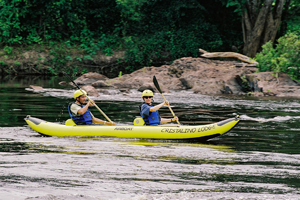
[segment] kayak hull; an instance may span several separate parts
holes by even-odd
[[[205,140],[222,135],[228,132],[233,128],[239,123],[239,117],[231,118],[215,123],[206,125],[192,126],[179,125],[177,126],[145,126],[123,125],[110,126],[98,125],[79,125],[69,126],[61,124],[44,121],[44,120],[29,116],[24,119],[30,127],[35,131],[43,135],[49,136],[66,137],[81,136],[79,137],[99,136],[108,137],[131,138],[155,139],[170,140]]]

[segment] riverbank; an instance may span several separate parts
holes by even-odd
[[[152,80],[155,75],[162,89],[165,93],[171,90],[179,91],[184,90],[191,91],[195,93],[213,95],[232,95],[265,96],[290,97],[300,97],[300,83],[291,79],[287,74],[281,73],[276,74],[272,72],[263,72],[257,73],[257,67],[253,66],[241,65],[235,61],[226,61],[214,60],[203,58],[199,58],[185,57],[174,61],[171,65],[163,65],[160,67],[145,67],[132,73],[123,75],[116,78],[109,78],[101,74],[93,73],[86,73],[74,81],[83,86],[91,95],[97,96],[97,91],[94,89],[102,90],[106,88],[111,88],[118,89],[123,92],[127,92],[131,89],[136,89],[140,92],[147,88],[157,92]]]
[[[125,74],[133,72],[135,70],[141,68],[133,63],[129,63],[126,60],[126,49],[110,50],[109,52],[105,52],[91,48],[92,47],[84,49],[83,47],[74,45],[73,46],[63,43],[55,43],[49,46],[36,44],[24,47],[8,47],[0,50],[0,75],[42,75],[53,76],[62,75],[63,70],[64,71],[75,76],[79,76],[84,73],[89,72],[95,72],[103,74],[106,76],[111,78],[116,77],[121,73]],[[163,64],[170,64],[172,60],[170,59],[169,54],[165,51],[163,58],[152,58],[152,66],[160,66]]]
[[[221,60],[211,59],[200,57],[196,58],[190,57],[185,57],[174,61],[170,64],[146,67],[133,71],[134,67],[131,68],[126,66],[125,57],[125,51],[117,51],[110,55],[106,55],[100,52],[92,57],[85,54],[83,50],[75,50],[62,45],[63,48],[56,51],[49,51],[42,46],[37,46],[24,52],[22,49],[15,49],[10,52],[4,51],[0,51],[0,74],[10,74],[10,76],[34,74],[42,76],[49,75],[63,76],[62,71],[78,76],[84,74],[75,81],[84,86],[87,91],[92,95],[98,95],[96,90],[104,90],[108,88],[118,89],[122,92],[127,92],[131,89],[137,89],[141,91],[147,88],[156,90],[152,82],[153,75],[156,76],[164,93],[170,90],[182,91],[186,90],[201,94],[218,95],[224,94],[231,95],[267,96],[288,97],[300,97],[300,83],[291,79],[287,74],[281,73],[265,72],[257,73],[258,69],[256,66],[231,59]],[[51,67],[54,63],[65,66],[55,68]]]

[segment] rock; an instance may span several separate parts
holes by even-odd
[[[79,85],[89,85],[97,81],[102,80],[104,81],[108,79],[107,77],[101,74],[97,73],[90,72],[85,74],[84,74],[75,80],[74,82]]]
[[[261,92],[263,91],[262,87],[260,87],[259,88],[258,83],[260,79],[254,75],[253,74],[250,74],[246,75],[246,77],[247,81],[248,79],[249,90],[250,88],[251,92]]]
[[[125,92],[131,89],[136,89],[141,92],[146,89],[149,89],[158,92],[153,83],[153,77],[155,75],[163,93],[168,92],[171,90],[190,90],[195,92],[193,93],[210,94],[225,94],[244,95],[250,92],[255,94],[257,96],[300,96],[300,85],[297,81],[293,81],[289,76],[283,73],[279,73],[277,78],[273,72],[266,72],[254,73],[257,71],[257,67],[246,65],[241,65],[236,68],[236,61],[228,61],[212,60],[205,58],[199,58],[185,57],[174,61],[171,65],[163,65],[160,67],[145,67],[129,74],[125,74],[120,77],[108,79],[105,76],[94,73],[85,74],[76,81],[82,80],[82,84],[90,83],[97,87],[101,87],[112,86],[117,89]]]
[[[30,87],[34,90],[38,90],[36,91],[43,90],[43,87],[39,86],[30,85]]]
[[[183,70],[181,69],[179,69],[175,67],[171,66],[168,71],[169,76],[170,75],[173,74],[178,78],[180,78],[182,73],[183,73]]]
[[[250,83],[250,86],[254,85],[253,86],[252,88],[254,92],[262,92],[266,96],[281,96],[300,97],[300,87],[297,81],[292,80],[287,74],[283,73],[279,73],[277,78],[276,76],[277,75],[272,72],[262,72],[258,73],[255,73],[246,75],[246,76]]]
[[[93,83],[92,84],[93,87],[98,88],[105,87],[109,87],[109,86],[105,81],[101,80],[100,80],[98,81],[97,81]]]
[[[150,84],[144,84],[146,85],[142,85],[142,86],[138,88],[138,91],[142,92],[147,89],[148,89],[154,92],[157,91],[155,87],[156,86],[154,86]]]
[[[129,93],[129,89],[127,88],[122,88],[121,87],[120,92],[125,93]]]
[[[99,91],[99,92],[105,95],[111,95],[111,93],[107,90],[102,89],[100,90]]]
[[[66,85],[68,83],[66,81],[63,81],[59,82],[59,85]]]
[[[276,94],[272,92],[263,92],[264,96],[276,96]]]
[[[230,88],[231,92],[227,89],[226,92],[237,94],[242,92],[240,85],[236,82],[235,77],[238,75],[252,73],[256,71],[257,67],[235,67],[234,62],[232,61],[223,61],[211,60],[204,58],[196,58],[186,57],[174,61],[172,65],[164,65],[160,67],[145,67],[128,75],[124,75],[121,77],[111,79],[113,86],[118,89],[122,88],[137,89],[140,91],[147,89],[157,90],[153,84],[153,76],[155,75],[161,88],[162,92],[167,92],[170,90],[177,90],[190,89],[196,93],[211,94],[222,94],[224,91],[224,84]]]
[[[194,86],[193,85],[191,81],[186,79],[187,78],[179,78],[179,79],[184,87],[186,88],[184,89],[190,89]]]
[[[264,93],[260,92],[254,92],[253,91],[252,96],[259,97],[265,96],[264,95]]]
[[[224,89],[220,91],[224,94],[233,94],[233,93],[230,87],[228,86],[224,86]]]
[[[93,86],[89,85],[86,85],[81,88],[86,91],[88,94],[88,96],[92,96],[99,97],[100,96],[98,92]]]

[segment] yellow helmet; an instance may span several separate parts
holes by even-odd
[[[87,95],[86,91],[82,90],[76,90],[74,93],[74,99],[76,99],[76,98],[81,96],[82,95]],[[82,91],[83,91],[83,92],[82,93]]]
[[[152,96],[153,98],[153,92],[151,90],[147,89],[143,91],[142,96],[142,97],[147,96]]]

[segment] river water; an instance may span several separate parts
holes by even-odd
[[[0,200],[32,200],[74,200],[100,200],[104,199],[135,200],[215,199],[300,199],[300,150],[299,146],[300,134],[300,103],[299,99],[238,97],[234,96],[211,96],[196,94],[188,91],[180,92],[173,91],[165,96],[170,102],[174,111],[182,124],[196,125],[214,123],[237,115],[241,116],[241,122],[230,133],[203,143],[194,143],[133,139],[93,137],[84,138],[76,137],[43,137],[28,127],[23,119],[28,115],[54,122],[62,122],[68,119],[67,106],[72,100],[74,89],[70,87],[57,84],[65,78],[21,77],[9,77],[0,81],[1,112],[0,125]],[[110,89],[111,95],[102,95],[94,99],[99,107],[117,124],[132,124],[134,117],[139,115],[138,106],[141,102],[141,92],[133,90],[126,94]],[[164,107],[159,113],[164,117],[171,117],[169,110]],[[45,88],[41,91],[33,91],[28,85],[37,85]],[[163,102],[160,94],[155,94],[155,103]],[[102,115],[95,109],[91,109],[94,115],[103,119]]]

